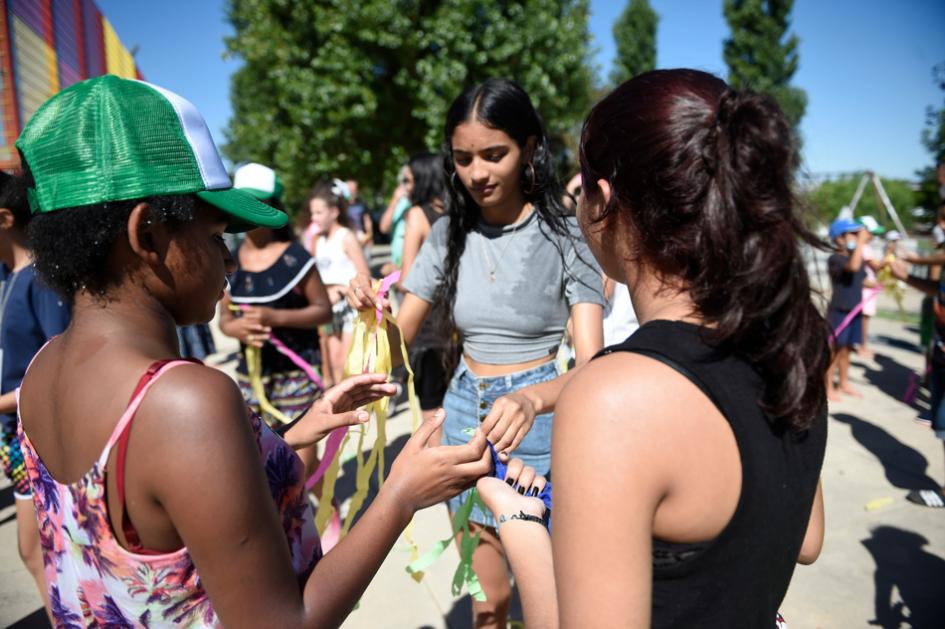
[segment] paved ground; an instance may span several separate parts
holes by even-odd
[[[928,406],[924,390],[912,408],[901,401],[911,374],[922,369],[923,359],[916,345],[917,333],[911,326],[881,318],[873,321],[876,360],[859,361],[853,370],[853,381],[866,396],[861,400],[845,400],[831,406],[830,433],[823,477],[826,501],[827,532],[823,555],[814,566],[798,568],[782,609],[792,629],[813,627],[945,627],[945,598],[940,594],[945,578],[945,511],[918,507],[904,500],[908,489],[945,483],[942,444],[933,439],[929,429],[914,422],[917,412]],[[403,571],[407,561],[406,544],[400,544],[391,554],[345,626],[350,629],[468,627],[470,612],[468,598],[451,596],[450,585],[458,554],[451,548],[419,585]],[[44,627],[37,594],[16,555],[12,500],[10,488],[0,488],[0,626]],[[449,534],[445,508],[435,507],[417,515],[413,532],[423,550]],[[389,462],[410,431],[410,419],[403,413],[390,421],[391,445],[387,448]],[[353,461],[348,461],[338,485],[339,496],[351,496]],[[915,312],[918,302],[913,294],[906,306]],[[880,308],[893,309],[893,305],[881,301]]]

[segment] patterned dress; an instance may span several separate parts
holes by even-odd
[[[58,483],[47,470],[19,422],[18,428],[40,529],[40,537],[52,613],[58,628],[104,627],[143,628],[167,626],[180,627],[214,627],[220,624],[187,548],[164,554],[137,554],[125,549],[114,536],[107,513],[105,471],[110,453],[150,387],[164,372],[187,362],[175,360],[162,367],[131,401],[96,463],[79,481],[71,484]],[[252,426],[269,485],[290,550],[294,571],[300,575],[307,573],[320,558],[322,553],[310,506],[305,493],[302,462],[290,447],[253,414]]]
[[[230,298],[235,305],[264,306],[279,310],[304,308],[310,304],[303,291],[303,281],[315,265],[315,261],[299,243],[293,242],[270,268],[257,272],[247,271],[238,265],[239,255],[234,255],[238,267],[230,277]],[[282,354],[272,344],[266,343],[261,350],[262,384],[267,398],[276,409],[293,419],[305,412],[321,395],[321,389],[309,379],[308,375]],[[320,365],[319,337],[316,329],[276,328],[271,332],[282,342],[311,365]],[[271,426],[279,426],[282,422],[262,410],[250,383],[246,361],[245,346],[241,345],[241,350],[236,372],[236,379],[247,405]]]

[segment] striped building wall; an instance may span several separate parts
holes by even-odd
[[[10,170],[18,167],[19,162],[14,144],[22,127],[42,103],[56,92],[86,78],[109,73],[128,78],[142,78],[132,55],[122,43],[110,22],[101,12],[93,0],[0,0],[0,169]]]

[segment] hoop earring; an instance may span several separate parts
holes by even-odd
[[[457,183],[457,174],[454,170],[450,177],[450,184],[456,191],[461,193],[462,191],[461,183]]]
[[[526,166],[526,171],[530,172],[529,178],[530,180],[530,188],[526,192],[526,194],[530,195],[534,193],[536,188],[536,175],[535,170],[533,165],[530,161]]]

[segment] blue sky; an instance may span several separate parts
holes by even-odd
[[[803,125],[805,167],[812,173],[838,173],[870,168],[885,176],[912,178],[914,171],[931,161],[919,141],[927,105],[941,106],[945,95],[932,84],[931,66],[945,61],[945,3],[940,0],[830,0],[796,0],[792,28],[800,38],[800,66],[793,83],[807,91],[809,102]],[[230,116],[229,77],[239,62],[223,60],[223,39],[229,32],[222,0],[165,0],[161,2],[129,2],[125,0],[96,0],[128,48],[138,44],[137,61],[147,79],[187,97],[202,111],[218,143]],[[726,68],[722,58],[722,42],[728,32],[719,0],[650,0],[659,17],[657,64],[660,68],[695,67],[726,77]],[[623,0],[591,0],[592,14],[590,25],[596,49],[594,57],[603,77],[607,75],[615,51],[610,27],[624,5]]]

